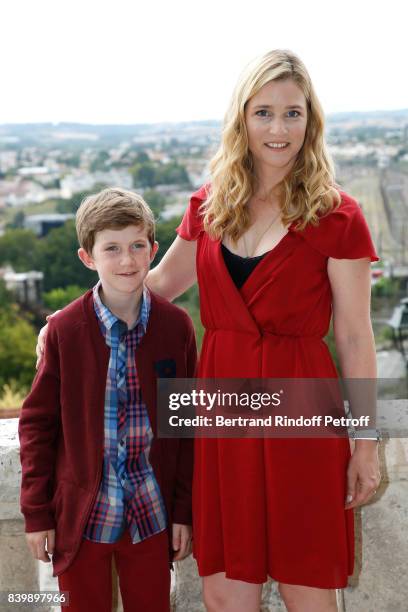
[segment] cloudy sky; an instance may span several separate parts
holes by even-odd
[[[245,64],[254,57],[273,48],[289,48],[299,54],[308,68],[326,112],[408,108],[408,4],[399,0],[308,0],[256,0],[247,2],[224,0],[69,0],[2,0],[0,40],[1,78],[0,123],[52,121],[68,121],[98,123],[131,123],[222,118],[236,79]]]

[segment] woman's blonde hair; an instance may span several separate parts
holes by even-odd
[[[324,140],[324,114],[315,92],[309,75],[303,63],[294,53],[284,50],[274,50],[255,60],[244,70],[237,84],[225,116],[220,147],[210,163],[211,183],[207,198],[202,208],[205,229],[213,239],[221,239],[225,233],[236,242],[249,226],[249,213],[246,204],[254,193],[256,185],[252,155],[248,147],[248,139],[245,120],[245,108],[248,101],[267,83],[274,80],[292,79],[303,92],[307,105],[307,125],[304,143],[291,170],[282,182],[281,218],[284,226],[298,220],[297,229],[303,229],[308,222],[317,225],[319,216],[327,213],[340,203],[340,196],[335,185],[333,165]]]

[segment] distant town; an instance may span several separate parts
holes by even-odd
[[[87,193],[103,185],[116,185],[141,191],[150,189],[161,195],[161,219],[183,213],[190,193],[208,178],[208,163],[220,140],[221,124],[218,120],[175,124],[129,125],[33,124],[0,125],[0,235],[8,226],[30,228],[39,235],[67,220],[74,212],[67,203],[77,194]],[[338,180],[342,187],[358,199],[366,215],[380,254],[395,265],[406,265],[408,241],[406,222],[408,210],[408,110],[386,112],[330,114],[327,119],[327,141],[336,163]]]
[[[23,125],[0,125],[0,407],[19,405],[34,375],[34,350],[37,334],[47,314],[63,307],[96,283],[95,275],[83,266],[76,255],[77,242],[73,218],[80,203],[86,195],[105,186],[119,186],[141,192],[153,210],[157,220],[157,236],[160,246],[155,262],[159,261],[173,240],[175,231],[192,192],[209,179],[209,161],[219,145],[222,126],[219,120],[173,124],[133,125],[31,124]],[[403,111],[335,114],[327,118],[326,131],[328,145],[334,159],[339,187],[357,199],[367,220],[381,261],[372,266],[372,317],[377,349],[395,347],[407,363],[406,336],[408,329],[408,109]],[[203,334],[199,311],[198,291],[196,285],[178,299],[178,303],[187,309],[193,320],[199,345]],[[335,358],[334,337],[331,331],[325,339]],[[397,371],[393,360],[392,375]]]

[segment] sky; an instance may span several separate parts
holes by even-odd
[[[238,76],[247,63],[255,57],[275,48],[290,49],[299,55],[309,70],[318,95],[326,112],[380,110],[408,108],[408,3],[402,0],[308,0],[257,0],[250,2],[223,0],[38,0],[2,0],[0,37],[1,81],[0,124],[17,122],[146,123],[211,119],[222,119]]]

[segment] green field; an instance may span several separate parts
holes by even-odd
[[[10,223],[18,212],[24,212],[25,215],[43,214],[56,212],[56,200],[46,200],[44,202],[26,205],[27,206],[10,207],[0,210],[0,222],[6,223],[6,224]]]

